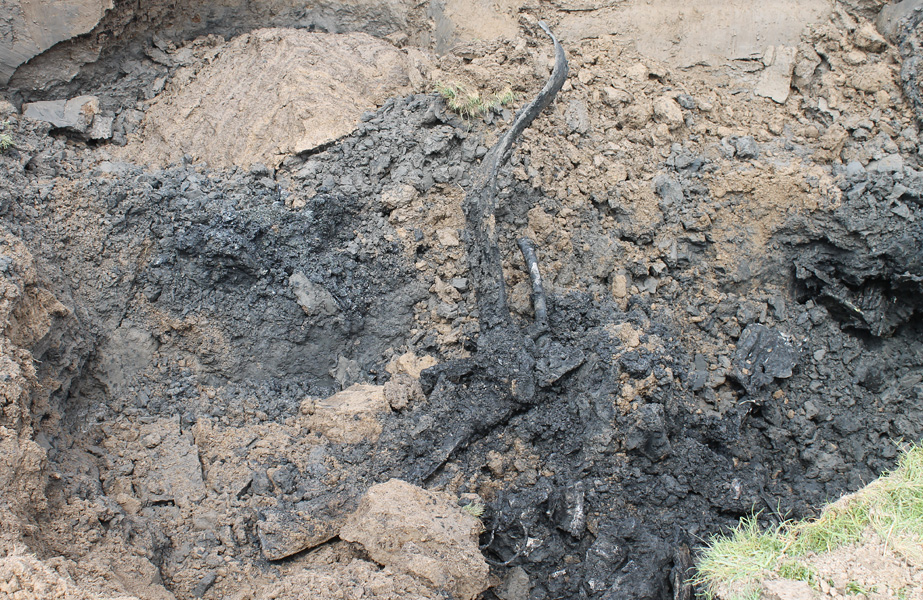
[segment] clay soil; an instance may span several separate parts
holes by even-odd
[[[757,511],[764,526],[810,515],[893,467],[901,444],[923,440],[923,146],[916,29],[879,34],[877,2],[781,3],[792,19],[753,15],[732,2],[719,18],[689,8],[688,23],[713,23],[715,36],[706,36],[645,3],[561,2],[443,3],[428,9],[397,1],[374,11],[361,2],[323,5],[314,12],[213,13],[197,22],[193,6],[117,6],[92,37],[57,47],[20,68],[0,102],[0,120],[14,141],[0,162],[0,598],[275,598],[690,599],[696,552],[705,539]],[[493,228],[511,314],[510,327],[497,333],[482,321],[463,205],[481,159],[550,76],[553,54],[539,18],[561,36],[571,74],[552,105],[526,130],[500,174]],[[94,94],[112,131],[101,139],[24,117],[24,102]],[[512,89],[513,102],[468,120],[452,112],[435,89],[439,83],[461,83],[485,97]],[[548,328],[535,326],[529,276],[516,242],[533,239],[549,302]],[[873,560],[879,540],[872,539],[823,566],[832,581]],[[903,563],[861,570],[864,584],[885,572],[920,588],[920,566]],[[92,41],[93,59],[61,76],[61,65]],[[737,19],[753,21],[749,47],[731,34]]]

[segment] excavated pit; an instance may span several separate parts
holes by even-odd
[[[914,85],[920,46],[910,34],[882,48],[858,36],[870,8],[839,14],[803,35],[790,98],[783,105],[750,93],[761,75],[750,70],[678,72],[605,36],[563,41],[573,74],[553,105],[526,131],[499,175],[495,231],[513,321],[487,338],[467,253],[476,241],[464,222],[463,199],[486,152],[514,118],[503,106],[472,122],[453,114],[431,89],[437,81],[461,79],[485,89],[507,79],[526,104],[550,74],[551,45],[527,15],[514,42],[467,42],[438,57],[412,46],[447,48],[449,26],[392,3],[384,16],[358,2],[359,9],[330,4],[302,13],[211,12],[214,28],[176,12],[117,7],[100,25],[119,32],[71,79],[34,84],[86,39],[57,46],[12,76],[7,98],[17,103],[94,94],[113,125],[110,139],[96,140],[3,110],[16,146],[0,154],[4,337],[0,481],[5,487],[0,549],[8,562],[33,553],[42,563],[8,569],[79,589],[86,597],[191,598],[401,597],[560,598],[690,598],[689,570],[700,542],[757,510],[764,523],[814,514],[823,503],[859,488],[893,465],[901,443],[923,439],[923,207],[918,97],[900,91]],[[184,43],[193,34],[238,34],[266,26],[365,32],[408,46],[403,95],[372,103],[346,131],[299,148],[218,167],[206,144],[179,160],[143,137],[185,102],[183,90],[246,44],[212,38]],[[483,507],[480,551],[491,570],[480,589],[452,572],[403,566],[345,525],[370,487],[394,478]],[[548,329],[533,324],[529,279],[515,241],[524,235],[534,239],[548,294]],[[564,28],[571,13],[547,7],[538,16]],[[399,494],[385,501],[398,515],[418,505]],[[443,561],[463,560],[472,574],[478,559],[457,550]],[[292,39],[263,29],[251,39]]]

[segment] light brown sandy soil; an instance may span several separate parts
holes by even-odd
[[[218,42],[198,49],[198,61],[176,73],[166,90],[151,105],[133,142],[119,152],[120,156],[138,163],[163,165],[180,162],[186,154],[195,162],[206,161],[215,168],[261,163],[275,169],[286,156],[310,150],[344,136],[355,128],[362,113],[381,105],[387,98],[403,95],[422,84],[422,77],[414,66],[412,58],[389,43],[361,33],[330,35],[291,29],[261,29],[239,37],[226,44]]]
[[[786,30],[775,43],[797,48],[795,87],[784,105],[749,93],[757,85],[764,66],[752,47],[728,57],[726,45],[709,46],[676,23],[676,44],[644,53],[626,43],[630,35],[659,29],[663,14],[623,32],[613,30],[633,8],[613,2],[556,3],[544,16],[565,40],[572,74],[555,104],[526,132],[514,158],[514,177],[544,190],[547,205],[534,207],[519,232],[537,240],[545,278],[554,291],[581,289],[627,302],[628,295],[680,284],[660,271],[678,241],[714,241],[716,266],[732,272],[772,253],[768,238],[789,214],[835,205],[839,194],[819,165],[856,159],[867,163],[875,149],[843,152],[844,139],[866,118],[873,137],[882,132],[898,137],[884,117],[911,129],[912,118],[897,85],[895,49],[861,42],[858,23],[842,11],[794,33]],[[115,513],[141,514],[159,523],[197,566],[165,574],[179,597],[189,597],[209,571],[219,576],[207,598],[435,598],[432,581],[377,555],[367,546],[336,541],[265,571],[256,562],[258,550],[240,548],[246,540],[241,512],[266,507],[244,506],[237,493],[252,481],[247,460],[283,455],[304,470],[326,459],[316,452],[324,438],[346,440],[377,435],[375,412],[392,410],[404,391],[370,390],[362,399],[306,399],[299,417],[245,428],[216,427],[203,419],[192,432],[182,432],[176,420],[122,420],[107,425],[103,447],[80,447],[63,463],[77,481],[102,487],[112,504],[102,505],[53,496],[59,474],[51,472],[34,423],[45,417],[47,427],[60,417],[60,408],[48,405],[49,391],[65,383],[39,379],[27,348],[56,328],[66,328],[74,310],[42,288],[26,248],[6,234],[0,252],[11,261],[2,278],[0,357],[0,450],[0,596],[171,598],[151,560],[163,544],[162,533],[134,526]],[[531,18],[515,16],[518,3],[505,4],[487,22],[488,32],[509,39],[481,40],[462,4],[447,3],[458,26],[443,35],[454,51],[441,57],[396,48],[363,35],[329,36],[284,30],[261,30],[225,43],[190,44],[190,62],[149,109],[143,131],[122,156],[157,162],[177,161],[186,153],[217,166],[279,165],[289,153],[315,147],[348,133],[356,119],[391,95],[427,90],[438,81],[461,81],[481,90],[497,91],[509,82],[524,103],[540,86],[551,70],[548,48]],[[416,260],[417,267],[432,284],[430,301],[416,306],[416,330],[435,328],[448,355],[462,356],[463,321],[440,315],[440,305],[461,301],[458,289],[446,283],[468,270],[461,240],[463,190],[436,185],[426,196],[409,187],[386,190],[382,201],[395,207],[389,219],[412,254],[414,229],[423,230],[431,248]],[[668,229],[652,181],[676,144],[713,162],[701,182],[720,203],[697,206],[684,226]],[[542,466],[513,440],[511,456],[495,456],[482,489],[485,497],[507,477],[533,476]],[[529,313],[529,285],[512,250],[505,256],[513,310]],[[725,147],[734,136],[752,136],[767,148],[755,159],[729,159]],[[610,214],[597,226],[576,218],[594,195]],[[772,149],[783,133],[810,151],[780,160]],[[314,51],[337,57],[294,72],[288,63]],[[872,542],[838,559],[846,566],[878,551]],[[626,412],[645,386],[625,386],[618,403]],[[642,250],[627,250],[617,240],[624,234],[653,241]],[[920,567],[892,561],[882,566],[916,580]],[[112,477],[101,482],[90,455],[109,460]],[[587,29],[585,9],[602,9],[601,30]],[[638,331],[627,325],[618,332],[631,348],[641,344]],[[836,112],[836,123],[824,128],[809,115]],[[75,242],[76,251],[92,251],[92,229]],[[700,293],[717,302],[730,293],[709,285]],[[830,578],[862,576],[833,563]],[[501,129],[497,124],[477,123],[491,142]],[[204,538],[223,542],[205,554],[196,543]],[[29,553],[80,558],[36,561]],[[404,366],[409,389],[420,369]],[[820,50],[834,69],[818,72]],[[310,535],[336,535],[342,523],[327,524],[330,529]],[[81,211],[80,190],[73,190],[73,213]],[[204,328],[201,339],[220,348],[227,340],[212,340]],[[679,108],[680,95],[693,99],[694,109]],[[125,338],[143,348],[132,329],[126,324]],[[332,485],[338,475],[335,464],[325,464]],[[163,328],[196,326],[190,322],[163,324]],[[720,366],[710,376],[722,379],[728,370]],[[256,70],[262,82],[256,85],[247,76]],[[364,71],[349,60],[363,56]],[[112,364],[113,373],[135,367]],[[472,524],[458,509],[457,522]],[[700,410],[721,410],[704,402]]]

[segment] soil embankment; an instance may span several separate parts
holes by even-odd
[[[923,254],[923,172],[919,18],[910,0],[882,9],[881,1],[780,4],[770,13],[734,2],[716,16],[710,2],[653,8],[641,2],[550,2],[546,3],[320,3],[300,8],[281,3],[116,3],[90,34],[55,46],[15,69],[0,110],[12,146],[0,153],[0,489],[0,594],[157,598],[689,598],[686,577],[699,541],[757,510],[764,522],[813,515],[825,502],[861,487],[894,464],[899,443],[923,438]],[[498,175],[495,214],[486,221],[501,262],[510,321],[492,338],[468,256],[479,241],[466,223],[464,198],[476,185],[480,161],[551,75],[554,53],[537,20],[542,18],[562,40],[571,73],[553,102],[524,133]],[[511,89],[517,99],[466,121],[433,92],[438,83],[461,83],[485,97]],[[529,277],[516,240],[533,239],[548,298],[548,327],[535,327]]]

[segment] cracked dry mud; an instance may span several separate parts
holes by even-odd
[[[58,45],[18,68],[5,89],[0,118],[16,141],[0,162],[0,597],[97,598],[690,598],[688,575],[702,540],[758,510],[764,523],[808,515],[893,466],[899,443],[923,438],[923,252],[919,12],[874,28],[882,2],[812,3],[794,29],[754,20],[760,55],[741,44],[719,57],[725,21],[715,20],[714,48],[647,4],[564,1],[532,4],[321,3],[309,9],[185,3],[114,6],[91,36]],[[483,158],[549,78],[554,53],[537,20],[544,19],[562,40],[571,73],[552,104],[525,130],[498,175],[496,209],[486,229],[497,245],[510,315],[503,327],[484,321],[483,276],[469,269],[469,250],[478,242],[463,212]],[[21,114],[22,103],[97,95],[90,117],[108,125],[108,135],[58,128]],[[518,100],[471,121],[456,116],[433,91],[437,82],[460,82],[489,95],[510,85]],[[531,283],[516,241],[534,239],[548,301],[547,329],[533,324]],[[894,566],[921,595],[923,564]],[[675,38],[665,46],[652,36],[666,21]]]

